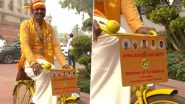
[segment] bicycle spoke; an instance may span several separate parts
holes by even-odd
[[[22,103],[25,97],[28,90],[27,86],[26,89],[26,91],[21,102]]]
[[[30,103],[32,95],[31,93],[30,93],[28,101],[28,103]]]
[[[14,94],[14,104],[30,104],[32,96],[32,94],[30,90],[30,87],[33,87],[28,85],[30,84],[28,83],[21,82],[17,84],[16,90]]]

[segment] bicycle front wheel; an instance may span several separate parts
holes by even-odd
[[[152,96],[148,98],[147,97],[148,104],[185,104],[185,98],[181,97],[177,95],[155,95],[153,96]]]
[[[22,82],[20,82],[15,86],[13,96],[13,104],[30,104],[32,96],[32,94],[29,87],[26,83]]]
[[[87,104],[79,99],[76,100],[72,100],[66,101],[66,104]]]

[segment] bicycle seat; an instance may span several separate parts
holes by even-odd
[[[17,76],[16,77],[16,81],[25,80],[33,80],[28,76],[27,75],[24,70],[24,68],[20,69],[18,69]]]

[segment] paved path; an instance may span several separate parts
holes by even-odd
[[[0,102],[2,102],[4,104],[11,104],[13,103],[12,100],[13,99],[12,94],[14,86],[16,81],[15,80],[17,71],[16,68],[15,70],[16,66],[15,64],[0,64]]]
[[[164,83],[160,83],[156,84],[156,88],[158,89],[159,88],[172,88],[178,90],[178,95],[185,98],[185,83],[184,82],[171,79],[168,79],[168,81]]]
[[[13,97],[12,94],[14,86],[16,82],[15,80],[17,72],[16,65],[17,64],[0,64],[0,100],[1,104],[11,104],[14,102],[12,101]],[[85,102],[87,103],[85,104],[90,104],[88,103],[89,101],[89,95],[84,93],[81,93],[82,98],[81,99]],[[82,66],[81,66],[77,64],[77,67],[84,67]]]

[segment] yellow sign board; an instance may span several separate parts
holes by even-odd
[[[166,47],[166,40],[165,36],[150,36],[144,35],[146,36],[119,36],[120,57],[121,61],[122,75],[122,82],[124,86],[131,85],[137,85],[144,84],[155,83],[164,82],[168,80],[167,62]]]
[[[76,71],[74,70],[66,70],[56,69],[52,69],[51,71],[50,69],[51,75],[52,91],[53,95],[59,95],[71,93],[77,92],[77,82]]]

